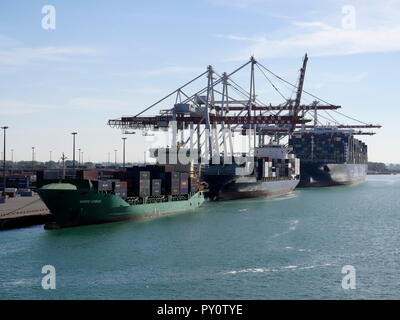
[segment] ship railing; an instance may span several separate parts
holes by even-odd
[[[138,197],[139,196],[133,197],[129,197],[125,199],[126,202],[131,205],[147,204],[152,203],[158,203],[172,201],[181,201],[190,199],[188,194],[183,194],[185,195],[162,195],[158,196]]]
[[[184,201],[189,199],[189,195],[187,194],[183,195],[173,195],[172,197],[172,201]]]
[[[285,176],[281,177],[265,177],[260,179],[265,182],[274,181],[280,181],[293,180],[295,179],[291,176]]]
[[[304,163],[324,162],[329,163],[344,163],[346,162],[344,158],[339,159],[319,158],[307,159],[299,158],[301,159],[300,161]]]

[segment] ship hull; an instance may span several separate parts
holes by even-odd
[[[244,177],[214,176],[206,176],[205,179],[209,186],[209,192],[205,195],[213,200],[218,200],[222,201],[227,200],[233,200],[258,197],[267,197],[279,195],[291,192],[297,187],[299,180],[295,179],[269,180],[265,181],[261,180],[257,180],[253,177]]]
[[[299,187],[321,187],[341,185],[350,185],[360,183],[365,181],[367,172],[367,164],[344,164],[317,162],[314,163],[301,161],[301,170]]]
[[[129,220],[136,220],[152,218],[189,211],[200,207],[204,201],[204,196],[202,192],[198,192],[192,195],[188,196],[188,199],[162,202],[131,205],[120,197],[113,194],[103,193],[92,190],[58,190],[54,189],[48,190],[40,188],[38,192],[39,195],[54,216],[54,223],[47,225],[47,228],[57,228],[122,221]]]

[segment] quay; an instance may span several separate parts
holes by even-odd
[[[6,202],[0,204],[0,230],[6,230],[31,226],[40,224],[44,224],[52,220],[52,216],[44,203],[40,200],[39,195],[35,194],[31,197],[26,197],[18,196],[6,199]]]

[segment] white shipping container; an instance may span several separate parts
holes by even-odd
[[[295,163],[295,174],[298,175],[300,174],[300,159],[298,158],[294,159],[296,160]]]
[[[5,188],[5,192],[8,193],[16,193],[17,192],[17,188]]]

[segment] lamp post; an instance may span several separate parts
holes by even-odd
[[[115,154],[115,167],[117,167],[117,150],[114,150]]]
[[[108,161],[107,165],[110,166],[111,165],[110,160],[110,152],[108,152]]]
[[[13,164],[13,155],[14,149],[11,149],[11,161]]]
[[[125,168],[125,143],[127,138],[125,137],[122,138],[123,142],[123,168]]]
[[[81,164],[81,150],[79,147],[78,152],[78,166],[82,165]]]
[[[3,194],[5,197],[6,181],[6,129],[8,129],[7,125],[0,128],[3,129],[4,135],[4,140],[3,163]]]
[[[35,147],[32,147],[32,174],[34,171],[34,166],[35,156],[34,158]]]
[[[49,162],[53,161],[52,160],[52,152],[50,149],[49,154]]]
[[[73,161],[72,159],[73,163],[73,171],[75,175],[75,137],[77,133],[78,132],[73,132],[71,133],[73,136]]]

